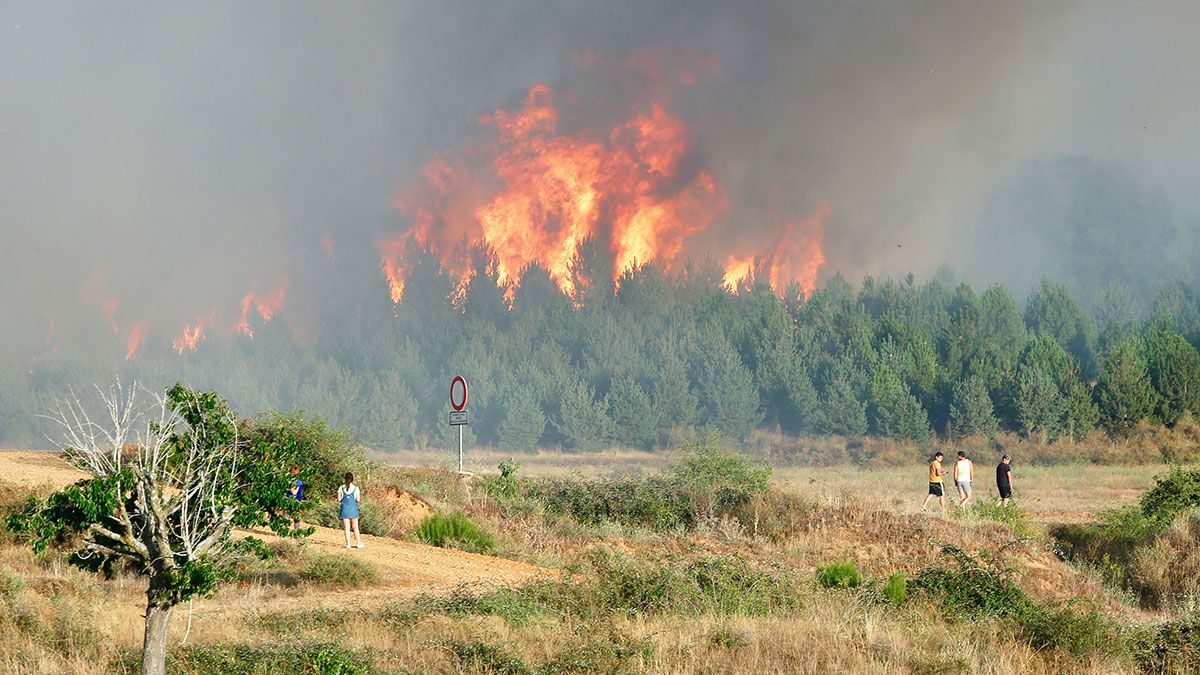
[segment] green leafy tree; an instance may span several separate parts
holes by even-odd
[[[283,497],[292,480],[287,469],[294,456],[286,443],[249,445],[238,441],[238,418],[214,392],[200,393],[175,385],[152,407],[141,406],[137,388],[100,390],[104,413],[95,417],[77,398],[64,403],[56,418],[68,442],[65,453],[75,465],[93,475],[40,501],[33,497],[24,512],[9,518],[9,526],[30,536],[34,550],[43,554],[51,543],[82,542],[68,560],[82,568],[113,574],[118,563],[148,579],[142,673],[164,674],[167,633],[171,611],[182,601],[212,593],[220,582],[234,576],[231,528],[266,524],[285,535],[301,505]],[[269,519],[268,512],[283,512],[284,518]],[[284,457],[273,454],[282,448]]]
[[[954,432],[960,436],[975,435],[991,437],[998,431],[998,422],[994,413],[994,407],[985,381],[982,376],[972,375],[956,383],[953,388],[953,401],[951,405],[951,421]]]
[[[1100,408],[1105,424],[1111,431],[1120,432],[1127,431],[1153,413],[1157,404],[1157,395],[1151,384],[1142,341],[1132,335],[1117,343],[1105,360],[1099,379],[1098,394]]]

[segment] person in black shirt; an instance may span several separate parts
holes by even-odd
[[[996,468],[996,481],[999,494],[999,499],[996,506],[1008,505],[1012,496],[1012,475],[1010,465],[1011,460],[1008,455],[1003,455],[1000,462]]]

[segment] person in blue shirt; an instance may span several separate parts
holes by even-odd
[[[289,471],[293,478],[293,482],[288,491],[288,498],[296,500],[298,502],[304,502],[303,490],[304,488],[304,483],[299,477],[299,472],[298,467],[292,466]],[[297,517],[293,519],[293,528],[299,528],[301,520]]]

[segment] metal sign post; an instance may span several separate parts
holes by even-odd
[[[460,375],[456,375],[451,382],[450,391],[450,404],[453,409],[449,414],[449,425],[458,427],[458,471],[459,475],[465,475],[464,466],[463,433],[463,427],[469,423],[469,417],[466,408],[468,397],[468,388],[466,380]]]

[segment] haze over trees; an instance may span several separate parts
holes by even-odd
[[[38,443],[37,415],[69,386],[109,380],[115,370],[156,385],[182,378],[193,386],[221,390],[239,410],[302,409],[351,430],[362,442],[383,449],[448,446],[457,440],[446,424],[446,385],[454,373],[465,373],[471,384],[469,442],[525,450],[541,447],[593,450],[614,445],[651,449],[665,446],[673,429],[688,435],[713,430],[739,440],[760,427],[792,434],[876,435],[922,443],[931,438],[1012,431],[1042,442],[1081,437],[1098,428],[1118,434],[1145,422],[1168,425],[1200,411],[1200,311],[1191,288],[1172,283],[1150,298],[1136,298],[1126,287],[1110,287],[1096,307],[1085,308],[1061,285],[1045,279],[1021,303],[1001,285],[981,290],[940,277],[927,281],[865,279],[857,291],[839,275],[806,299],[795,286],[778,295],[763,282],[745,281],[735,290],[725,288],[717,265],[692,264],[668,276],[652,264],[629,271],[614,285],[585,281],[605,278],[580,259],[576,289],[567,295],[537,266],[526,269],[509,303],[489,275],[486,254],[479,252],[478,274],[460,290],[430,255],[416,266],[404,302],[351,310],[311,344],[299,343],[281,320],[254,327],[255,338],[208,339],[195,353],[149,352],[127,363],[114,353],[86,360],[48,358],[27,369],[10,366],[0,374],[0,441],[10,446]]]

